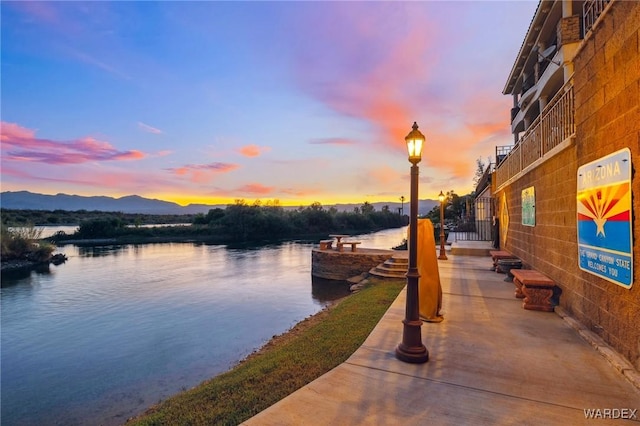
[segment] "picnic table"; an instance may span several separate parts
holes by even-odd
[[[328,236],[332,238],[336,238],[337,241],[335,242],[338,244],[340,243],[342,238],[346,238],[350,236],[348,235],[336,234],[332,234]]]

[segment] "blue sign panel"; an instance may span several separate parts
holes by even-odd
[[[624,287],[630,289],[633,283],[632,233],[631,176],[631,151],[626,148],[582,166],[578,169],[577,192],[577,227],[580,269],[593,274]]]

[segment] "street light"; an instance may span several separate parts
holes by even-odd
[[[447,260],[447,257],[445,253],[445,247],[444,216],[444,206],[445,196],[441,190],[438,197],[440,202],[440,251],[438,259],[443,260]]]
[[[410,213],[409,242],[409,262],[407,276],[407,286],[405,318],[403,322],[403,334],[402,341],[396,348],[396,358],[402,361],[412,363],[423,363],[428,361],[429,357],[428,351],[421,341],[421,328],[422,322],[419,317],[419,309],[418,286],[420,276],[417,269],[417,224],[418,202],[418,164],[421,160],[422,150],[425,139],[424,135],[418,130],[418,125],[414,122],[412,130],[405,138],[411,164]]]

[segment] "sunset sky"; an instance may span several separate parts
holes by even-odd
[[[416,120],[427,139],[420,170],[420,198],[435,198],[440,191],[455,190],[459,195],[471,192],[477,158],[494,157],[495,146],[512,144],[508,118],[513,99],[501,93],[536,8],[538,1],[304,2],[1,2],[1,191],[25,190],[47,194],[104,195],[118,197],[134,194],[180,203],[229,203],[235,200],[279,200],[282,205],[293,205],[398,201],[400,196],[409,197],[409,167],[404,139]]]

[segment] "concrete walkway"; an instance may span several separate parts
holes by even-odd
[[[244,423],[250,425],[525,425],[640,424],[640,391],[558,314],[524,310],[521,301],[514,298],[514,285],[503,281],[504,275],[489,271],[490,257],[449,255],[449,260],[438,262],[443,290],[443,313],[446,319],[441,323],[424,323],[422,330],[423,341],[431,356],[426,364],[409,364],[395,359],[395,348],[401,340],[405,305],[405,290],[401,293],[361,347],[344,363]],[[593,412],[599,419],[586,419],[585,410],[598,410]],[[633,420],[605,420],[614,416]]]

